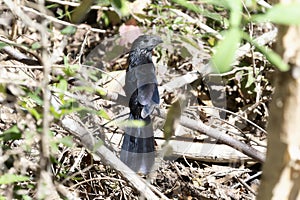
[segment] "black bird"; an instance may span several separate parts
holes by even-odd
[[[125,85],[124,89],[129,102],[130,113],[129,120],[140,120],[144,122],[144,126],[138,127],[128,127],[126,128],[120,155],[121,160],[137,173],[148,174],[153,166],[155,158],[154,135],[152,124],[150,116],[155,106],[159,104],[159,95],[157,85],[157,81],[155,73],[155,67],[152,61],[152,52],[155,47],[162,42],[161,37],[150,35],[141,35],[133,42],[128,59],[128,67],[126,72]]]

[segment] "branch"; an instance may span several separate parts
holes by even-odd
[[[197,121],[189,118],[185,116],[181,116],[180,123],[181,125],[191,129],[199,131],[217,140],[222,143],[230,146],[235,149],[256,160],[260,162],[264,162],[265,160],[265,154],[248,145],[228,135],[223,133],[217,129],[211,127],[206,125],[201,121],[199,120]],[[118,103],[118,104],[127,106],[124,101],[125,97],[119,94],[106,91],[104,95],[101,96],[105,98],[105,99],[113,101]],[[165,119],[166,117],[166,111],[157,109],[153,111],[153,115]]]
[[[112,167],[121,173],[128,181],[132,183],[135,188],[145,197],[148,199],[154,200],[159,199],[151,190],[147,184],[134,172],[126,165],[117,158],[115,154],[108,149],[102,142],[93,137],[93,134],[88,131],[83,125],[78,122],[80,120],[70,116],[65,116],[61,121],[62,127],[64,128],[78,138],[83,145],[88,149],[100,157],[104,162],[109,164]]]

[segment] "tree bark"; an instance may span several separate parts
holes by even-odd
[[[266,161],[263,167],[263,172],[260,189],[257,198],[259,200],[276,199],[280,200],[287,199],[300,199],[299,188],[300,190],[300,36],[300,27],[294,26],[279,26],[278,34],[278,38],[275,49],[290,66],[290,70],[287,72],[279,72],[276,74],[275,93],[270,108],[270,117],[268,127],[268,144]],[[281,3],[285,3],[287,0],[281,0]]]

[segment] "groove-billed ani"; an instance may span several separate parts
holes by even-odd
[[[128,65],[125,82],[125,93],[129,100],[130,115],[129,120],[141,120],[146,125],[139,127],[128,127],[126,128],[120,155],[121,160],[136,172],[145,174],[149,173],[154,163],[155,158],[154,135],[150,115],[153,110],[154,106],[159,104],[159,95],[157,86],[157,82],[155,74],[155,67],[152,61],[152,52],[155,47],[162,42],[161,38],[157,36],[147,35],[142,35],[133,42],[128,59]]]

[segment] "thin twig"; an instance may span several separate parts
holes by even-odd
[[[2,37],[0,35],[0,41],[12,46],[5,46],[1,48],[1,50],[8,54],[10,57],[23,63],[29,65],[38,65],[42,62],[41,61],[38,55],[30,50],[30,49],[22,45],[17,44],[10,40]],[[15,48],[13,47],[16,47],[22,50],[27,52],[36,58],[37,60],[31,58],[26,55]]]
[[[241,179],[236,176],[234,176],[237,181],[238,179],[239,184],[240,183],[248,190],[253,194],[256,195],[256,192],[245,182]]]
[[[66,5],[74,7],[77,7],[81,4],[79,3],[69,1],[53,0],[47,0],[47,2],[51,2],[63,5]],[[114,8],[112,7],[104,7],[102,6],[95,5],[91,6],[91,9],[100,10],[109,10],[114,11]]]
[[[215,109],[216,110],[223,111],[240,118],[240,119],[244,120],[255,127],[260,130],[264,133],[267,134],[267,131],[266,131],[262,128],[253,122],[246,118],[242,116],[240,116],[240,115],[228,110],[221,108],[209,106],[201,106],[201,108]]]
[[[60,20],[56,18],[45,14],[35,10],[35,9],[30,8],[25,6],[21,6],[23,10],[24,9],[26,11],[34,13],[40,16],[44,17],[49,20],[56,23],[63,24],[63,25],[77,27],[75,28],[87,29],[93,32],[104,33],[107,31],[95,28],[91,28],[90,26],[84,25],[78,25],[61,20]]]

